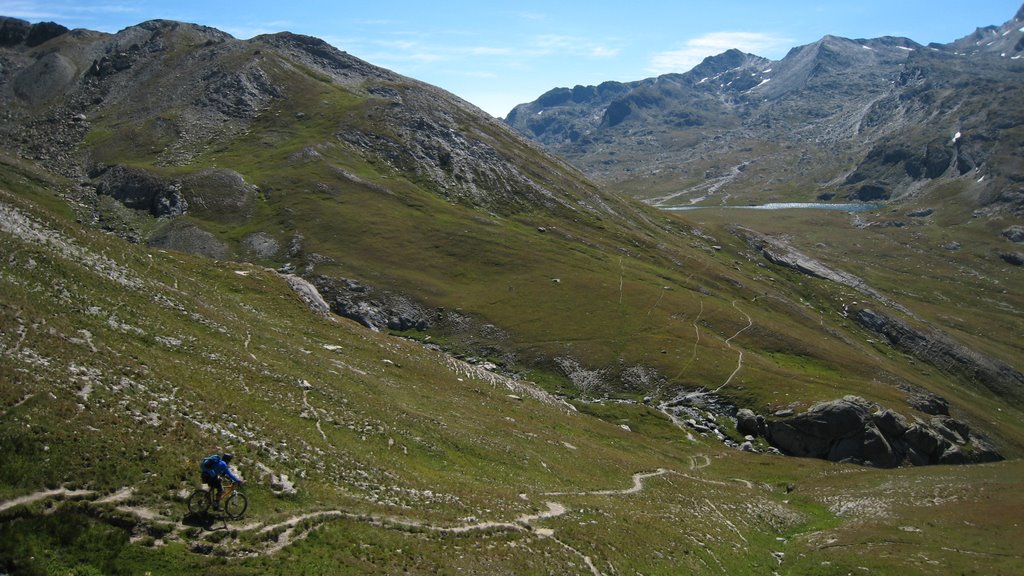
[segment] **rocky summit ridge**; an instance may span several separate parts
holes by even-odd
[[[848,39],[831,36],[792,49],[778,62],[731,50],[708,59],[691,70],[628,83],[605,83],[597,86],[555,89],[508,112],[507,123],[616,189],[659,206],[736,204],[825,199],[881,200],[925,197],[944,184],[961,178],[975,209],[1019,213],[1020,165],[1012,160],[1021,136],[1011,127],[1019,125],[1024,74],[1024,22],[1019,13],[1005,24],[983,28],[953,43],[924,46],[905,38]]]

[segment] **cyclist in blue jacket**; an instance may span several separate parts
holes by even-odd
[[[214,509],[219,510],[220,506],[220,502],[223,492],[221,476],[225,476],[240,487],[244,482],[236,476],[232,471],[229,464],[233,458],[233,454],[226,454],[222,455],[214,454],[203,459],[200,466],[202,478],[202,481],[215,491]]]

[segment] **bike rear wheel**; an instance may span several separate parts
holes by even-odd
[[[241,518],[248,506],[247,498],[244,493],[234,492],[228,497],[224,503],[224,512],[229,518],[236,519]]]
[[[189,512],[193,514],[202,514],[207,512],[211,505],[211,496],[209,491],[201,489],[196,489],[189,497],[187,504]]]

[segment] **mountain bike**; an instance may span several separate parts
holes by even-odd
[[[248,504],[246,495],[237,489],[237,485],[226,480],[221,500],[223,513],[229,518],[237,520],[243,516],[247,508]],[[202,487],[195,490],[188,498],[187,504],[189,512],[193,514],[206,514],[213,505],[214,492],[207,487]]]

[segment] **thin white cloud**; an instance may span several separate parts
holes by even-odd
[[[68,3],[41,2],[29,0],[14,0],[12,1],[0,1],[0,14],[5,16],[25,19],[34,21],[43,19],[66,20],[76,20],[84,14],[93,15],[100,13],[115,14],[127,14],[140,12],[139,7],[129,2],[120,3],[114,2],[106,4],[91,4],[87,6]]]
[[[525,40],[520,44],[499,45],[463,43],[450,41],[454,34],[446,34],[448,41],[439,41],[433,36],[399,33],[393,33],[391,37],[375,38],[328,38],[332,44],[378,64],[389,66],[396,66],[429,63],[466,61],[470,59],[478,63],[481,59],[493,61],[495,66],[509,66],[534,59],[568,55],[581,57],[603,59],[614,57],[621,53],[619,48],[579,37],[563,35],[539,35]]]
[[[675,72],[680,73],[688,71],[698,64],[706,57],[716,55],[734,48],[746,52],[761,55],[789,46],[791,39],[765,33],[743,32],[714,32],[688,40],[682,48],[656,53],[651,58],[648,71],[657,74]]]
[[[604,46],[595,46],[590,49],[590,55],[594,57],[601,58],[608,58],[617,56],[620,52],[620,49],[616,48],[612,48]]]
[[[606,45],[586,38],[574,36],[548,34],[534,37],[529,46],[517,53],[521,55],[532,56],[546,56],[558,53],[579,56],[606,58],[617,56],[620,52],[619,48]]]

